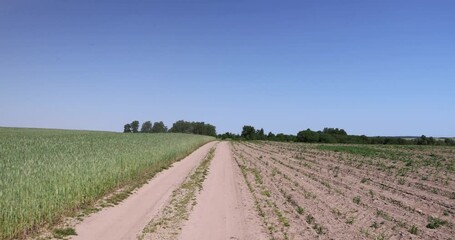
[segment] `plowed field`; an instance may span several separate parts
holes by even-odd
[[[363,146],[319,145],[264,142],[234,142],[232,148],[235,160],[239,165],[255,200],[256,208],[271,238],[278,239],[450,239],[455,236],[454,222],[455,204],[455,184],[454,163],[455,149],[441,147],[391,146]]]

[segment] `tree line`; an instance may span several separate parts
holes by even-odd
[[[333,143],[356,144],[382,144],[405,145],[440,145],[455,146],[455,142],[452,138],[437,139],[423,135],[418,138],[409,139],[400,137],[368,137],[364,135],[349,135],[344,129],[334,128],[325,128],[321,131],[315,131],[308,129],[300,131],[295,135],[290,135],[281,133],[277,134],[270,132],[266,135],[263,129],[256,129],[252,126],[247,125],[243,126],[241,135],[228,132],[217,136],[222,139],[245,140],[262,140],[286,142],[296,142],[319,143]]]
[[[161,121],[152,123],[151,121],[145,121],[141,126],[139,121],[136,120],[124,125],[124,133],[164,133],[168,132],[175,133],[185,133],[201,135],[216,136],[216,127],[210,124],[202,122],[191,122],[180,120],[175,122],[170,129]]]
[[[136,120],[124,125],[124,133],[164,133],[168,132],[175,133],[183,133],[214,136],[222,139],[243,140],[263,140],[285,142],[327,143],[360,144],[382,144],[405,145],[438,145],[455,146],[455,139],[447,138],[437,139],[423,135],[417,138],[407,137],[409,138],[399,137],[370,137],[363,135],[349,135],[344,129],[336,128],[325,128],[321,131],[314,131],[310,129],[299,131],[296,135],[280,133],[276,134],[270,132],[266,134],[263,128],[259,129],[249,125],[244,125],[240,134],[236,134],[228,132],[223,134],[217,135],[215,126],[204,122],[192,122],[181,120],[175,122],[170,129],[161,121],[157,122],[145,121],[142,125]]]

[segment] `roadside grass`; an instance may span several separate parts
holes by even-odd
[[[168,168],[171,164],[187,155],[205,143],[215,139],[211,137],[185,134],[125,134],[106,132],[59,130],[0,128],[0,239],[22,238],[31,234],[39,228],[46,226],[52,226],[60,222],[63,216],[73,216],[80,211],[89,213],[95,211],[94,203],[109,194],[114,193],[112,198],[107,200],[108,204],[116,204],[128,196],[133,189],[140,186],[162,169]],[[119,189],[125,189],[117,193],[113,192]]]
[[[59,229],[54,229],[53,234],[54,237],[57,238],[61,239],[62,238],[73,235],[77,235],[77,234],[74,228],[57,228]]]

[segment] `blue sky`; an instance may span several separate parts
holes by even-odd
[[[326,1],[321,0],[279,1],[199,1],[121,1],[1,0],[0,5],[0,126],[60,128],[121,131],[124,124],[133,120],[163,121],[169,126],[177,120],[204,121],[216,125],[218,132],[240,132],[243,125],[252,125],[267,131],[290,133],[309,128],[317,130],[327,127],[343,128],[352,134],[381,135],[412,135],[455,136],[455,1],[388,0]]]

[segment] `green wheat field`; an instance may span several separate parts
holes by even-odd
[[[61,216],[70,215],[79,209],[89,206],[102,197],[130,183],[141,181],[168,167],[174,162],[184,157],[206,142],[213,141],[213,137],[175,133],[153,134],[126,134],[107,132],[34,129],[0,128],[0,239],[6,239],[16,237],[24,234],[28,231],[47,224],[53,224],[60,220]]]

